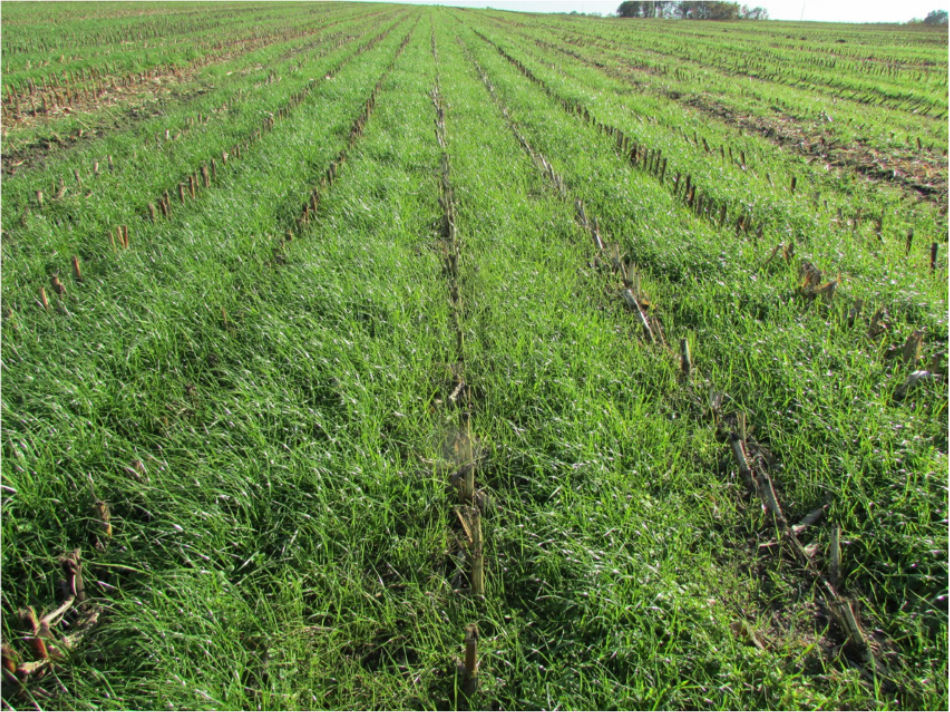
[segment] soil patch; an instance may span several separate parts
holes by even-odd
[[[670,93],[669,98],[683,103],[706,114],[762,136],[773,142],[811,159],[825,161],[828,165],[857,172],[873,180],[890,183],[934,201],[946,211],[948,182],[945,156],[922,149],[915,152],[910,149],[884,152],[862,141],[855,141],[844,145],[826,137],[818,127],[810,126],[786,115],[761,116],[744,114],[702,95],[683,96]]]

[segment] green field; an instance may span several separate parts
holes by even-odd
[[[948,709],[947,34],[945,27],[635,20],[375,4],[5,3],[2,8],[2,699],[8,709],[795,709]]]

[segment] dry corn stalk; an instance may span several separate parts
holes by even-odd
[[[65,297],[67,293],[65,287],[56,274],[52,274],[51,277],[51,283],[54,290],[60,297]]]
[[[795,530],[788,523],[778,501],[768,473],[763,470],[755,470],[750,466],[746,453],[744,438],[733,432],[730,436],[730,443],[741,474],[749,486],[762,500],[764,508],[771,511],[784,539],[788,541],[794,553],[798,555],[805,567],[814,577],[832,615],[852,643],[865,654],[870,664],[877,669],[878,665],[865,633],[857,621],[851,603],[841,596],[831,578],[819,570],[810,551],[802,545]]]
[[[681,371],[684,378],[689,378],[692,370],[692,362],[688,338],[682,338],[680,342],[681,360]]]
[[[477,647],[478,633],[477,624],[472,623],[466,627],[465,646],[465,657],[462,667],[462,690],[465,695],[471,695],[477,690],[477,678],[478,670]]]
[[[98,620],[99,611],[91,607],[86,598],[83,583],[79,548],[60,558],[66,577],[63,588],[66,600],[58,607],[39,618],[31,606],[19,610],[20,623],[27,629],[24,639],[30,647],[33,660],[21,663],[18,653],[9,645],[4,645],[2,657],[5,676],[21,682],[32,676],[41,675],[68,651],[78,644]],[[79,608],[80,616],[71,626],[68,633],[58,634],[53,630],[62,620],[66,613],[74,608]]]
[[[104,536],[108,538],[112,537],[113,531],[110,511],[107,503],[101,499],[97,499],[94,504],[99,523]]]
[[[922,348],[922,344],[924,332],[923,330],[916,330],[910,334],[903,347],[902,356],[904,362],[913,367],[920,360]]]

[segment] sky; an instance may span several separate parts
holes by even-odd
[[[913,18],[923,19],[931,10],[948,8],[948,0],[854,0],[738,0],[740,5],[759,6],[766,8],[771,19],[840,22],[906,22]],[[434,4],[469,7],[487,7],[528,12],[568,12],[575,11],[589,13],[614,14],[621,0],[394,0],[398,2],[412,2],[416,4]]]

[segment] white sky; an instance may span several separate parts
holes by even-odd
[[[923,19],[931,10],[948,8],[948,0],[854,0],[738,0],[739,4],[766,7],[771,19],[848,22],[905,22],[913,18]],[[604,14],[614,14],[621,0],[394,0],[398,2],[411,2],[415,4],[433,4],[472,7],[487,7],[528,12],[598,12]]]

